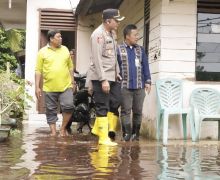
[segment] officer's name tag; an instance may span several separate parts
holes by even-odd
[[[135,66],[138,67],[140,66],[140,61],[137,57],[135,60]]]

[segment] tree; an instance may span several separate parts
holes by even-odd
[[[6,70],[6,62],[9,62],[11,67],[9,68],[13,71],[16,69],[17,65],[17,61],[15,55],[14,57],[14,52],[19,51],[25,48],[25,32],[24,30],[12,29],[8,31],[6,31],[2,28],[0,28],[0,70]]]

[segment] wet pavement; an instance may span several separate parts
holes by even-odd
[[[48,136],[49,128],[29,123],[25,123],[21,136],[15,137],[10,137],[8,141],[0,143],[0,180],[22,180],[30,179],[43,180],[76,179],[105,179],[132,180],[147,179],[152,180],[156,179],[165,180],[175,179],[198,180],[207,180],[220,179],[220,143],[217,141],[201,141],[198,143],[193,143],[190,141],[169,140],[168,146],[163,146],[155,141],[140,140],[140,142],[133,142],[127,143],[121,142],[118,136],[118,147],[97,146],[95,138],[89,134],[76,134],[72,137],[68,137],[64,138],[60,137],[53,138]]]

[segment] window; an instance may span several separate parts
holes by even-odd
[[[76,49],[76,31],[77,27],[75,14],[73,11],[69,10],[48,9],[47,9],[40,9],[40,31],[41,35],[40,40],[40,47],[42,47],[46,45],[47,41],[46,37],[47,33],[47,31],[53,29],[57,29],[61,31],[62,37],[62,44],[66,46],[70,49]]]
[[[198,10],[197,33],[197,46],[196,69],[196,80],[201,81],[220,81],[220,2],[218,2],[214,0],[208,1],[201,0],[199,1],[198,2]]]
[[[48,9],[40,9],[40,29],[43,30],[58,29],[62,31],[76,31],[76,20],[74,12],[70,10],[66,10]]]

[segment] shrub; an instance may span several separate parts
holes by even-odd
[[[0,71],[0,118],[3,116],[6,120],[12,113],[17,117],[18,116],[22,117],[25,110],[25,109],[29,108],[26,99],[31,100],[33,100],[31,96],[28,95],[25,91],[25,85],[26,83],[24,79],[22,79],[18,78],[15,74],[6,72],[4,71]]]

